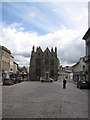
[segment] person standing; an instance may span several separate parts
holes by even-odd
[[[12,80],[13,76],[13,72],[11,68],[9,75],[9,76]]]
[[[67,82],[64,78],[63,83],[63,89],[67,88],[66,87],[66,84]]]

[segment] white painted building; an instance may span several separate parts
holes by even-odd
[[[14,62],[14,58],[11,54],[10,59],[10,71],[13,71]]]
[[[60,81],[64,79],[68,80],[69,81],[73,79],[73,73],[70,66],[66,66],[64,67],[60,66]]]
[[[79,61],[74,65],[72,67],[73,75],[73,79],[76,81],[83,79],[86,79],[86,65],[85,58],[87,57],[81,57]]]

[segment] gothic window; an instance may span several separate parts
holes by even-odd
[[[54,60],[52,58],[51,62],[51,66],[54,66]]]
[[[41,59],[36,59],[36,65],[41,65]]]
[[[48,69],[48,65],[46,65],[46,71],[48,71],[49,67]]]
[[[45,59],[45,64],[49,64],[49,59]]]
[[[41,76],[41,69],[36,69],[36,76],[42,77]]]
[[[40,53],[38,53],[38,56],[40,56]]]

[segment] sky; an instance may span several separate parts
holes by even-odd
[[[14,56],[14,60],[21,66],[29,66],[30,58],[33,45],[35,46],[35,50],[38,46],[42,46],[41,47],[44,52],[46,48],[49,47],[49,49],[57,47],[57,54],[60,61],[60,65],[64,66],[68,65],[72,65],[78,62],[80,58],[80,57],[84,57],[86,54],[85,49],[85,41],[82,39],[88,28],[88,2],[87,0],[83,0],[78,2],[77,1],[72,2],[72,1],[67,2],[67,0],[63,2],[56,0],[58,2],[52,1],[46,2],[43,0],[43,2],[37,1],[34,2],[30,1],[25,2],[23,0],[18,2],[16,1],[12,2],[7,0],[7,1],[4,0],[0,6],[1,6],[2,18],[0,18],[0,26],[2,26],[2,32],[0,32],[0,45],[2,45],[11,50],[12,55]]]

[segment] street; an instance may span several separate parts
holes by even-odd
[[[76,86],[76,84],[69,82],[67,82],[67,86],[66,89],[63,89],[62,86],[62,82],[57,81],[57,82],[50,83],[46,82],[47,83],[36,82],[32,82],[26,81],[28,82],[24,82],[10,86],[2,86],[2,117],[5,118],[88,118],[88,90],[82,89],[78,89]]]

